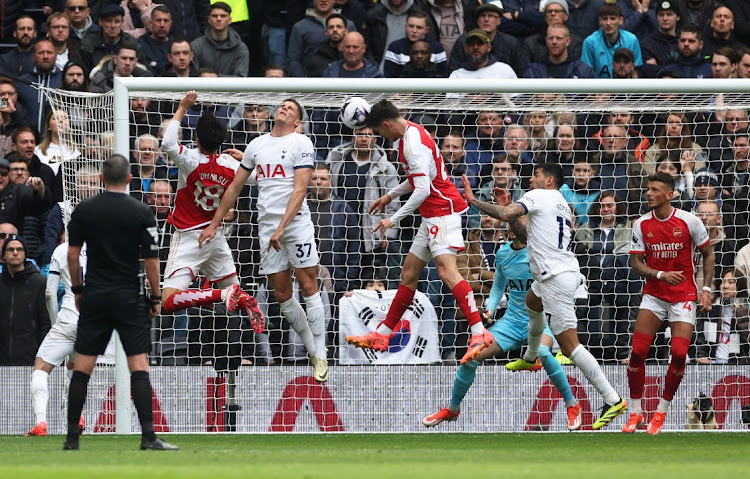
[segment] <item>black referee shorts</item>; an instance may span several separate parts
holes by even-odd
[[[74,348],[77,353],[94,356],[103,354],[111,336],[113,329],[117,330],[127,356],[132,356],[150,352],[151,348],[150,328],[151,322],[143,299],[136,294],[110,293],[87,291],[83,293],[77,336]]]

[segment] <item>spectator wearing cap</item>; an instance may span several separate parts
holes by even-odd
[[[569,17],[569,6],[566,0],[548,0],[546,3],[542,2],[543,7],[544,17],[546,24],[542,32],[528,36],[524,41],[524,50],[528,57],[530,62],[544,62],[548,57],[548,47],[546,43],[547,37],[547,29],[554,25],[566,25]],[[568,29],[568,36],[570,40],[567,50],[567,57],[571,59],[580,59],[582,51],[583,40]]]
[[[405,37],[399,39],[389,45],[385,55],[383,71],[384,76],[388,78],[394,78],[399,77],[405,64],[410,61],[410,54],[411,46],[417,41],[424,41],[428,43],[430,48],[431,54],[430,62],[435,65],[437,70],[441,77],[446,77],[449,73],[446,53],[441,43],[426,35],[430,32],[429,21],[427,14],[419,10],[415,10],[407,15],[407,20],[405,28]]]
[[[45,294],[46,281],[37,268],[26,258],[26,244],[24,238],[18,235],[9,235],[2,244],[2,257],[5,263],[0,279],[0,365],[20,365],[29,366],[33,365],[38,348],[51,326],[49,315],[46,305]]]
[[[746,45],[750,45],[750,3],[746,0],[724,0],[723,3],[733,12],[735,19],[735,33],[737,40]]]
[[[326,40],[326,29],[325,20],[333,13],[341,13],[339,9],[334,8],[334,0],[313,0],[313,8],[306,9],[304,18],[293,25],[289,38],[285,65],[287,75],[291,77],[305,77],[305,71],[304,66],[315,52],[319,44]],[[352,32],[357,30],[353,22],[347,19],[346,24],[347,31]],[[375,57],[379,63],[385,46],[381,46],[380,57]],[[371,12],[380,6],[372,7]],[[403,32],[403,23],[400,31]]]
[[[745,46],[735,38],[735,28],[734,15],[731,9],[726,6],[719,5],[713,12],[709,26],[706,30],[704,37],[703,55],[710,56],[719,48],[728,47],[735,51]]]
[[[674,5],[674,0],[659,0],[656,4],[655,10],[658,27],[657,29],[640,40],[642,55],[644,62],[644,72],[648,76],[656,76],[659,69],[653,66],[665,66],[675,62],[679,57],[678,49],[677,26],[680,18]]]
[[[569,29],[563,24],[555,24],[547,27],[545,37],[547,56],[543,61],[533,62],[530,67],[524,74],[524,78],[595,78],[594,71],[586,64],[580,60],[570,55],[570,47],[571,41]]]
[[[80,48],[75,57],[76,62],[80,63],[90,75],[92,69],[99,64],[104,57],[115,54],[121,41],[127,41],[137,45],[137,40],[122,30],[124,14],[124,10],[118,5],[109,4],[102,7],[99,13],[99,31],[87,34],[81,42]],[[138,62],[147,65],[147,60],[139,45],[137,51]]]
[[[639,38],[643,38],[658,28],[655,12],[655,4],[657,0],[617,0],[616,4],[622,9],[624,20],[622,28],[634,34]]]
[[[512,36],[498,31],[498,27],[502,24],[503,9],[501,0],[495,0],[478,7],[474,10],[474,14],[478,28],[483,31],[489,39],[491,44],[491,50],[496,60],[510,66],[517,76],[523,74],[529,66],[529,60],[519,40]],[[463,68],[467,64],[468,56],[466,45],[469,31],[457,39],[450,57],[449,68],[453,71]]]
[[[49,210],[53,204],[51,196],[47,194],[44,182],[38,177],[30,177],[26,185],[11,184],[9,176],[10,170],[10,164],[6,158],[0,158],[0,223],[8,222],[14,224],[21,234],[23,233],[23,220],[25,216],[38,216]]]
[[[748,242],[747,190],[741,190],[735,198],[725,194],[724,190],[721,186],[720,176],[712,168],[701,168],[695,173],[694,182],[694,195],[692,203],[693,209],[697,208],[700,203],[706,201],[715,201],[719,206],[723,215],[725,231],[727,235],[738,240],[740,248]]]
[[[450,74],[450,78],[471,79],[513,79],[517,77],[513,69],[508,64],[498,61],[492,53],[493,46],[489,36],[484,30],[477,28],[467,34],[464,46],[466,53],[466,61],[463,68],[455,70]],[[453,93],[447,96],[454,97]]]
[[[569,8],[569,18],[567,24],[573,33],[581,38],[585,38],[596,31],[598,28],[598,13],[601,7],[605,4],[605,0],[568,0]]]
[[[623,47],[616,49],[613,56],[613,69],[612,67],[613,78],[618,79],[629,79],[638,78],[638,72],[635,66],[633,53],[630,49]]]
[[[694,177],[694,190],[693,207],[695,208],[700,201],[709,200],[715,201],[721,206],[723,206],[723,200],[721,192],[721,185],[718,174],[711,168],[705,167],[696,171]]]
[[[703,34],[695,24],[688,24],[682,27],[678,40],[679,50],[679,57],[676,62],[666,67],[667,69],[680,71],[684,78],[712,78],[713,74],[711,64],[702,53],[703,45]]]
[[[383,0],[368,11],[367,16],[367,44],[375,60],[382,69],[384,63],[387,46],[403,37],[406,26],[408,15],[416,9],[415,0]],[[434,26],[430,20],[429,26],[431,30],[435,30]],[[353,32],[353,27],[348,29]]]
[[[586,37],[583,45],[582,60],[592,68],[598,78],[613,78],[612,65],[615,50],[624,47],[630,49],[634,56],[635,67],[640,67],[642,63],[640,46],[637,37],[631,33],[621,29],[623,21],[622,11],[618,5],[612,4],[604,4],[599,11],[599,30]]]

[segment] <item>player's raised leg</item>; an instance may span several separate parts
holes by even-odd
[[[455,250],[448,250],[434,256],[435,264],[439,275],[444,284],[449,287],[458,305],[470,326],[471,336],[467,351],[459,363],[464,364],[476,358],[482,350],[488,347],[494,340],[493,335],[486,330],[482,322],[478,307],[475,300],[473,291],[470,285],[459,273],[456,261]]]
[[[407,255],[402,268],[400,285],[383,322],[379,324],[376,330],[364,335],[353,335],[345,337],[347,342],[357,347],[379,351],[386,351],[388,347],[388,338],[412,302],[417,288],[419,277],[427,262],[410,251]]]

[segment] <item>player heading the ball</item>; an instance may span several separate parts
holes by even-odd
[[[314,370],[314,379],[320,383],[328,380],[328,366],[326,356],[324,309],[317,282],[319,257],[309,208],[306,202],[306,196],[315,160],[315,151],[310,138],[296,132],[301,123],[303,109],[295,99],[286,99],[277,110],[271,132],[260,136],[250,142],[242,157],[241,167],[222,198],[210,224],[201,233],[199,242],[203,247],[210,246],[212,239],[216,236],[223,217],[234,204],[246,181],[250,178],[258,183],[258,226],[261,255],[260,271],[267,276],[285,318],[300,337],[310,357]],[[293,294],[292,267],[307,307],[307,314]]]
[[[379,214],[393,199],[412,191],[411,198],[390,218],[382,219],[372,231],[385,235],[386,230],[397,224],[417,208],[423,219],[402,267],[400,285],[384,321],[373,331],[365,335],[345,337],[347,341],[357,347],[383,351],[387,351],[389,337],[414,298],[420,274],[433,257],[440,278],[450,289],[470,326],[471,334],[467,352],[461,360],[461,365],[476,358],[479,353],[494,341],[493,335],[487,331],[482,323],[471,286],[459,273],[456,256],[457,252],[465,249],[461,223],[461,214],[467,210],[468,206],[449,177],[439,150],[430,135],[422,126],[404,119],[394,104],[386,100],[382,100],[371,107],[367,122],[380,136],[392,141],[407,175],[407,180],[397,186],[374,202],[369,210],[369,214]]]

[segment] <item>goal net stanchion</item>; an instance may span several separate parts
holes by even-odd
[[[53,106],[67,112],[76,105],[97,121],[72,123],[68,133],[61,134],[81,151],[81,161],[95,164],[113,151],[139,162],[132,149],[136,137],[148,133],[158,136],[160,122],[169,119],[186,90],[197,90],[200,104],[227,122],[230,132],[226,145],[242,148],[254,135],[253,126],[262,123],[286,97],[297,98],[306,110],[305,129],[314,141],[320,163],[340,154],[352,155],[352,135],[338,123],[338,110],[348,96],[361,96],[373,103],[384,97],[394,102],[409,118],[435,130],[440,148],[452,131],[460,131],[467,160],[479,162],[467,169],[477,191],[491,191],[494,164],[502,164],[507,145],[525,135],[527,144],[514,181],[522,185],[529,164],[562,159],[569,179],[575,167],[565,148],[602,170],[605,143],[627,135],[625,151],[646,158],[637,164],[654,170],[659,154],[672,155],[670,162],[680,168],[680,155],[693,140],[701,149],[694,159],[700,164],[727,166],[734,145],[719,142],[718,150],[712,147],[716,139],[735,138],[724,131],[727,116],[746,116],[748,84],[742,80],[580,80],[468,81],[425,79],[419,81],[385,80],[222,78],[206,79],[116,78],[114,93],[101,97],[49,90]],[[238,369],[237,401],[260,418],[257,424],[242,412],[236,413],[239,431],[267,430],[274,422],[285,391],[306,391],[298,378],[310,375],[303,348],[297,347],[257,266],[259,255],[254,216],[257,212],[253,191],[238,206],[238,220],[228,221],[243,287],[256,295],[270,320],[265,334],[258,336],[207,308],[188,312],[188,352],[177,349],[182,343],[175,339],[185,324],[156,322],[154,364],[183,363],[199,367],[154,368],[155,389],[169,391],[170,398],[159,397],[172,431],[205,431],[206,390],[223,391],[225,386],[206,364],[217,359],[212,343],[227,342],[215,334],[239,335],[242,348],[229,354],[253,361],[256,365]],[[329,296],[329,352],[332,368],[328,386],[346,430],[369,430],[356,419],[362,410],[370,411],[377,399],[358,397],[348,379],[365,385],[374,380],[370,375],[389,367],[411,378],[409,367],[385,365],[374,368],[343,368],[339,364],[382,364],[384,360],[376,355],[355,356],[343,342],[344,329],[355,320],[368,325],[372,311],[338,303],[344,290],[363,286],[374,276],[384,279],[388,288],[397,285],[401,262],[417,226],[406,221],[382,254],[366,241],[352,251],[372,262],[342,266],[350,256],[335,255],[321,281]],[[627,274],[629,265],[595,265],[598,253],[579,239],[575,242],[589,288],[589,299],[581,299],[579,334],[601,361],[605,361],[618,390],[628,395],[624,368],[616,362],[627,349],[641,290],[640,280]],[[406,348],[414,364],[447,361],[443,367],[410,366],[426,378],[380,402],[411,402],[404,412],[412,417],[429,414],[446,400],[454,370],[449,359],[459,357],[467,339],[465,321],[456,318],[452,295],[442,285],[433,267],[420,282],[431,327],[415,332],[421,318],[411,319],[411,336],[421,338]],[[489,414],[481,394],[495,394],[514,405],[513,423],[496,425],[488,430],[517,430],[545,415],[542,411],[552,399],[540,399],[542,379],[525,376],[506,377],[518,386],[515,392],[474,388],[467,398],[467,409]],[[628,188],[641,187],[645,171],[610,169],[602,182],[626,193],[623,202],[628,224],[643,211],[642,191],[631,193]],[[125,361],[117,361],[117,432],[129,431],[137,421],[128,410],[129,375]],[[688,400],[715,387],[714,375],[687,372],[681,393]],[[705,339],[691,350],[691,359],[706,353],[715,357],[723,324],[716,319],[717,330],[697,332]],[[574,186],[570,195],[578,216],[586,215],[585,204],[594,200]],[[188,112],[182,143],[194,147],[194,121],[200,110]],[[748,211],[725,211],[725,229],[739,229]],[[384,417],[397,411],[369,412],[384,430],[411,430],[411,426],[392,425]],[[662,376],[668,349],[663,338],[650,372]],[[739,355],[733,348],[748,340],[730,324],[726,334],[731,335],[730,362]],[[382,154],[398,170],[391,146],[380,141],[370,150]],[[484,379],[505,381],[501,367],[485,367]],[[331,184],[333,191],[343,197],[359,183]],[[466,231],[483,227],[478,212],[471,210]],[[641,151],[640,134],[663,151]],[[76,190],[76,174],[70,173],[65,182],[66,195]],[[563,148],[566,126],[572,125],[574,146]],[[697,191],[687,174],[681,176],[680,189]],[[323,229],[318,233],[333,236],[349,245],[351,237]],[[364,215],[343,226],[364,231]],[[478,300],[485,300],[490,282],[478,283]],[[687,128],[668,134],[666,126],[678,120]],[[212,396],[216,405],[211,422],[228,406]],[[627,123],[625,130],[602,131],[612,123]],[[672,428],[682,427],[682,414],[672,414]],[[465,412],[470,428],[487,429]],[[187,406],[197,408],[192,415],[171,413],[171,408],[183,412]],[[108,378],[94,393],[106,396]],[[356,211],[357,194],[344,198]],[[348,266],[358,269],[356,278],[347,278]],[[692,210],[695,200],[686,197],[683,206]],[[149,105],[142,111],[136,99],[146,99]],[[281,363],[283,368],[264,367],[272,362]],[[472,263],[474,268],[489,269],[489,265]],[[247,397],[269,396],[251,403]],[[509,135],[517,123],[524,128]],[[735,200],[724,198],[725,206]]]

